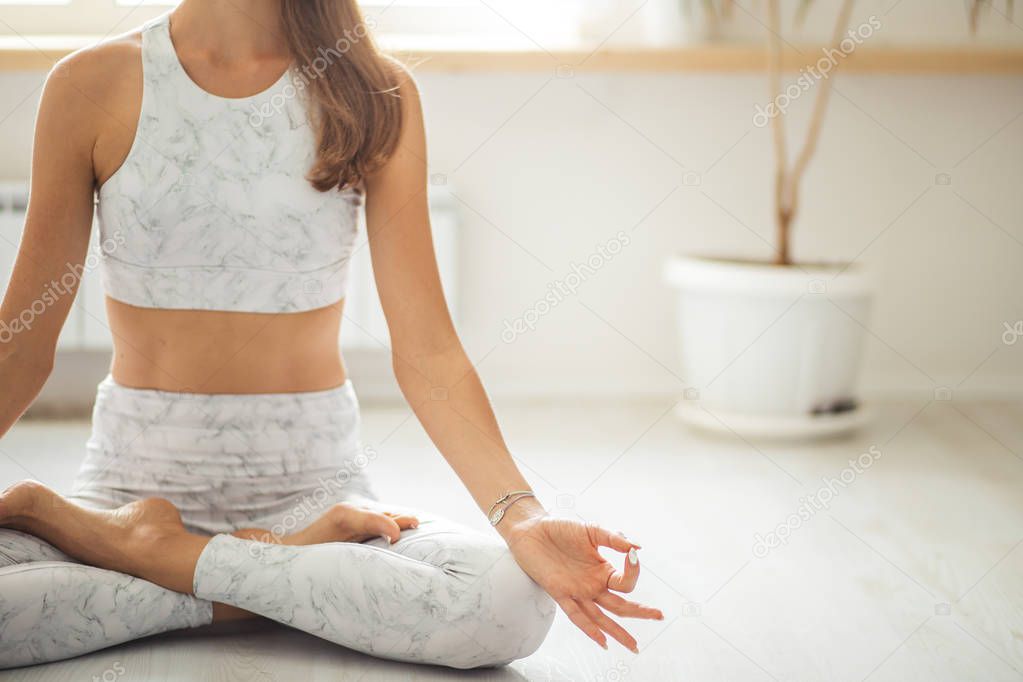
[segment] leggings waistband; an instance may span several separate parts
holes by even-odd
[[[281,393],[233,394],[213,394],[167,391],[156,389],[142,389],[122,386],[109,375],[98,385],[97,400],[117,401],[124,405],[164,405],[181,402],[188,409],[197,405],[228,411],[233,407],[255,410],[262,416],[277,414],[281,411],[292,414],[299,410],[315,412],[341,410],[358,406],[352,382],[348,380],[340,386],[320,391]]]
[[[166,467],[169,471],[232,476],[273,475],[279,473],[314,470],[337,466],[359,453],[359,406],[351,381],[331,390],[302,393],[251,394],[194,394],[130,388],[119,385],[109,377],[99,385],[93,416],[93,432],[88,444],[89,455],[118,459],[122,464],[138,463],[148,469]]]

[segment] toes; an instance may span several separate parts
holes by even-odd
[[[394,519],[385,513],[371,510],[345,503],[336,503],[330,510],[330,519],[337,533],[346,540],[362,541],[374,537],[384,537],[391,543],[395,542],[400,536],[401,529]]]
[[[23,480],[13,484],[0,493],[0,517],[30,516],[40,505],[42,499],[53,494],[51,490],[41,483],[33,480]]]
[[[395,514],[388,514],[389,517],[392,518],[401,530],[414,529],[419,527],[419,521],[417,517],[410,515],[403,514],[399,515]]]
[[[360,541],[375,537],[384,537],[390,543],[398,542],[402,531],[416,528],[420,525],[418,518],[410,514],[384,511],[378,511],[346,503],[337,503],[330,509],[331,520],[337,530],[349,538]]]
[[[372,512],[368,512],[366,532],[368,536],[379,536],[387,539],[390,544],[397,542],[400,538],[400,534],[402,529],[394,519],[386,515]]]
[[[31,529],[35,521],[52,517],[59,508],[64,499],[42,483],[32,480],[24,480],[15,483],[0,493],[0,526],[26,532],[33,532]]]

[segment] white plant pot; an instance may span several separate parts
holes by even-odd
[[[721,431],[734,431],[746,436],[813,437],[844,432],[862,424],[867,416],[857,397],[858,370],[872,296],[869,276],[858,267],[801,266],[781,267],[760,263],[677,256],[667,264],[666,279],[678,289],[677,318],[683,377],[689,385],[678,412],[689,424]]]

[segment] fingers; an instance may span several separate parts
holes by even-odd
[[[631,592],[636,586],[640,573],[638,553],[634,546],[628,550],[626,558],[624,571],[613,571],[608,580],[607,585],[608,589],[626,593]]]
[[[632,548],[641,548],[638,544],[631,542],[621,533],[613,533],[595,525],[589,525],[589,532],[591,540],[595,545],[607,547],[623,553],[627,552]]]
[[[598,606],[592,602],[580,602],[580,607],[585,614],[605,632],[621,644],[634,653],[638,653],[638,648],[636,640],[620,625],[602,612]]]
[[[623,617],[656,620],[664,620],[663,612],[658,609],[642,605],[625,599],[617,595],[607,592],[600,596],[595,600],[602,608],[618,616]]]
[[[570,597],[555,600],[571,621],[575,625],[600,646],[607,650],[607,645],[606,638],[601,630],[593,620],[586,615],[575,600]]]

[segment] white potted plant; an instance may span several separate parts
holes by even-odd
[[[767,0],[770,91],[775,100],[763,113],[764,124],[772,127],[776,164],[774,175],[774,219],[777,240],[773,263],[690,256],[677,256],[667,263],[666,278],[679,292],[677,307],[680,350],[684,376],[690,384],[678,412],[689,424],[751,436],[811,437],[846,432],[864,422],[866,414],[857,394],[858,373],[872,298],[871,278],[858,263],[807,263],[793,259],[790,235],[798,213],[800,184],[816,149],[829,98],[833,73],[811,85],[816,91],[812,114],[802,147],[791,164],[788,158],[784,110],[777,98],[782,91],[782,45],[779,0]],[[843,0],[834,25],[831,54],[848,53],[847,30],[854,0]],[[731,0],[703,0],[704,12],[720,21],[727,18]],[[967,12],[973,27],[984,0],[971,0]],[[802,0],[797,17],[813,2]]]

